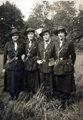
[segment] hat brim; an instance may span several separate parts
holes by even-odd
[[[56,30],[55,29],[54,34],[58,36],[58,32],[62,31],[66,34],[64,35],[67,36],[67,31],[66,33],[65,29],[59,29],[61,30]]]
[[[11,38],[13,34],[18,34],[19,36],[20,32],[16,32],[14,33],[10,33],[8,37]]]
[[[31,31],[26,31],[24,32],[24,36],[25,36],[30,32],[36,33],[35,32],[34,30],[29,30]]]
[[[41,38],[45,32],[48,32],[50,34],[52,33],[49,31],[45,31],[39,34],[40,36]]]

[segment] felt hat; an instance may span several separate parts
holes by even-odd
[[[64,26],[59,26],[55,31],[54,29],[54,34],[58,36],[58,32],[63,31],[65,33],[65,37],[67,34],[66,30]]]
[[[32,28],[28,28],[24,33],[25,37],[29,32],[31,32],[35,33],[35,30]]]
[[[15,29],[11,30],[11,32],[9,34],[9,38],[11,38],[13,34],[18,34],[18,36],[20,32],[16,29]]]
[[[47,28],[43,28],[41,33],[39,35],[42,37],[45,32],[49,32],[50,34],[50,30]]]

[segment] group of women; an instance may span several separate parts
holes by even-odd
[[[30,94],[35,94],[40,87],[44,87],[43,90],[44,93],[48,96],[49,94],[52,95],[54,91],[53,91],[56,87],[57,92],[59,92],[61,100],[62,100],[62,107],[64,108],[66,101],[70,102],[69,101],[71,92],[75,92],[75,87],[74,74],[73,76],[74,70],[74,65],[76,57],[73,42],[67,39],[66,38],[67,33],[65,28],[63,27],[65,26],[59,26],[54,32],[55,35],[57,35],[57,40],[52,40],[50,30],[47,28],[43,28],[41,33],[40,36],[43,39],[40,41],[36,40],[35,37],[35,30],[32,28],[28,28],[24,33],[25,36],[27,37],[26,42],[21,41],[20,34],[20,32],[16,29],[14,29],[10,32],[9,37],[11,39],[10,41],[6,43],[4,50],[3,70],[5,73],[5,77],[4,81],[5,85],[5,89],[9,88],[9,92],[11,96],[12,99],[17,99],[19,95],[20,91],[22,91],[24,86],[26,91]]]

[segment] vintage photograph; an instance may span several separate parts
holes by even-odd
[[[0,120],[83,120],[83,1],[81,0],[0,0]]]

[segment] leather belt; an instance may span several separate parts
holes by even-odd
[[[60,57],[59,60],[66,60],[70,58]]]
[[[12,57],[14,58],[8,58],[7,63],[13,62],[15,60],[20,60],[20,58],[16,57]]]

